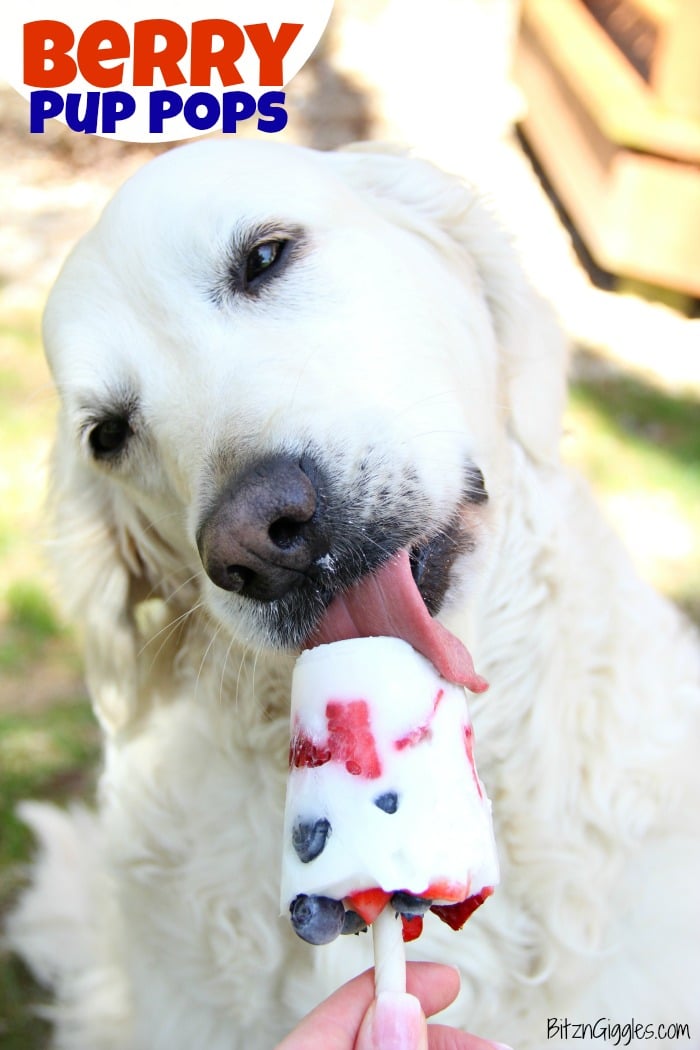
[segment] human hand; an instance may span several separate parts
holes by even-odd
[[[407,993],[383,993],[375,1001],[373,971],[367,971],[345,984],[307,1016],[288,1037],[278,1045],[277,1050],[509,1050],[502,1046],[444,1025],[427,1025],[426,1018],[443,1009],[455,999],[459,990],[459,974],[450,967],[431,963],[409,963],[407,969]]]

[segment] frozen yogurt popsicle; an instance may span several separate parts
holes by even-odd
[[[372,637],[329,643],[305,651],[297,661],[292,682],[290,767],[284,823],[281,905],[299,936],[313,944],[326,944],[340,934],[356,932],[372,925],[382,911],[400,915],[404,941],[420,936],[424,915],[429,909],[457,930],[498,883],[498,864],[491,820],[491,807],[474,765],[471,726],[464,688],[444,680],[429,661],[400,638]]]

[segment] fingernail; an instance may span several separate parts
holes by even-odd
[[[425,1021],[421,1006],[417,998],[409,994],[394,992],[383,992],[375,1000],[372,1028],[373,1044],[382,1050],[417,1050],[426,1045],[424,1041]]]
[[[492,1043],[493,1050],[513,1050],[510,1046],[500,1043]]]

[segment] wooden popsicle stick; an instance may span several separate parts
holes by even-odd
[[[375,963],[375,995],[377,996],[382,992],[406,992],[406,961],[402,922],[400,916],[396,915],[391,905],[387,905],[377,917],[372,925]]]

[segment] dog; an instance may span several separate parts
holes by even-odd
[[[44,312],[45,348],[62,404],[52,472],[56,569],[67,608],[83,624],[87,683],[105,739],[97,812],[26,803],[22,811],[41,843],[33,878],[9,922],[9,940],[54,993],[55,1046],[69,1050],[270,1050],[314,1004],[371,962],[369,936],[344,937],[322,948],[298,940],[278,902],[291,669],[303,647],[340,637],[345,616],[349,634],[394,634],[408,639],[448,675],[455,650],[491,684],[471,696],[479,769],[493,802],[502,883],[459,934],[429,919],[412,956],[451,962],[462,974],[461,993],[445,1020],[521,1050],[624,1038],[630,1024],[685,1026],[700,1046],[699,658],[696,635],[673,607],[639,580],[581,480],[559,460],[568,347],[552,311],[531,288],[508,235],[479,191],[423,160],[370,145],[323,153],[278,143],[218,139],[179,147],[150,162],[124,185],[65,263]]]

